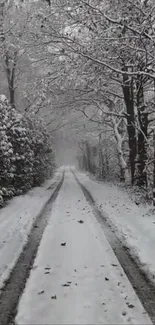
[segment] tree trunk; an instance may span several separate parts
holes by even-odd
[[[86,146],[86,150],[87,164],[87,171],[91,173],[91,161],[90,148],[88,143],[87,140],[85,144]]]
[[[105,159],[105,166],[106,174],[109,175],[110,167],[109,166],[109,162],[108,151],[106,147],[104,155]]]
[[[120,171],[120,180],[121,182],[125,182],[127,179],[127,165],[125,161],[122,148],[123,140],[122,136],[119,131],[118,128],[119,123],[117,123],[114,117],[112,117],[112,121],[113,125],[115,140],[116,138],[117,148],[118,156]]]
[[[10,103],[13,108],[17,107],[15,105],[15,93],[14,86],[11,86],[10,84],[9,88],[10,102]]]
[[[100,133],[99,138],[99,153],[98,151],[99,157],[99,178],[102,179],[104,178],[104,166],[103,159],[102,144],[101,142],[102,138]]]
[[[131,172],[131,178],[132,184],[134,183],[135,179],[135,161],[137,152],[136,143],[136,139],[135,120],[134,108],[133,89],[133,81],[129,79],[128,75],[123,75],[123,85],[122,87],[124,96],[124,100],[126,105],[127,115],[127,128],[129,143],[129,157]]]
[[[0,40],[1,56],[5,57],[4,58],[5,64],[5,69],[8,85],[9,97],[11,106],[15,108],[15,87],[14,83],[15,79],[15,73],[17,61],[17,51],[14,52],[14,54],[13,58],[11,57],[10,56],[5,43],[5,36],[3,28],[4,18],[5,20],[4,13],[4,7],[7,2],[8,1],[2,1],[0,4]],[[12,63],[13,60],[13,65]],[[11,61],[11,65],[10,63]]]
[[[4,35],[3,26],[3,15],[4,5],[4,1],[0,1],[0,48],[3,43],[5,39]]]
[[[8,84],[9,93],[9,97],[11,106],[15,108],[15,87],[14,83],[15,77],[15,73],[17,58],[17,54],[15,51],[14,56],[14,60],[13,65],[11,68],[9,61],[10,63],[10,59],[9,54],[6,50],[5,58],[6,72]]]
[[[148,114],[146,111],[145,113],[144,97],[142,79],[137,82],[137,101],[138,119],[139,125],[138,132],[138,136],[137,155],[137,178],[136,182],[138,186],[143,186],[147,185],[147,175],[145,167],[146,167],[147,155],[147,142],[148,122]]]
[[[154,164],[153,179],[153,204],[155,207],[155,128],[153,131],[153,139],[154,153]]]

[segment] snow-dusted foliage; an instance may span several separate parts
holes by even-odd
[[[30,117],[24,116],[18,113],[8,102],[4,96],[0,96],[0,206],[3,206],[5,200],[15,195],[21,194],[35,185],[39,185],[52,173],[54,166],[54,157],[51,145],[51,140],[47,131],[43,123],[34,116]]]

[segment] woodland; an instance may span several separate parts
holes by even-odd
[[[3,0],[0,4],[0,113],[0,205],[2,206],[7,199],[15,195],[19,195],[34,186],[38,186],[47,178],[51,176],[56,166],[56,140],[65,137],[74,144],[79,168],[94,175],[97,179],[116,181],[145,189],[148,198],[152,198],[155,205],[155,5],[153,0],[21,0]]]

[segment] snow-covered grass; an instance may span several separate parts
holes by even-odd
[[[17,260],[23,248],[27,241],[29,234],[34,222],[46,204],[52,193],[52,184],[59,181],[62,175],[62,170],[58,170],[55,174],[53,178],[45,182],[42,187],[37,187],[28,192],[27,194],[16,197],[9,201],[7,206],[0,210],[0,288],[2,288]],[[51,189],[47,188],[51,187]]]
[[[129,281],[123,271],[105,236],[103,231],[94,216],[91,208],[87,202],[79,186],[76,182],[71,172],[67,170],[65,174],[65,180],[59,194],[53,207],[50,219],[43,235],[37,255],[24,292],[19,303],[16,324],[24,325],[35,324],[44,324],[48,325],[55,324],[150,324],[151,322],[146,312],[142,306]]]
[[[116,230],[117,234],[124,243],[130,250],[132,254],[140,262],[141,266],[147,273],[151,280],[154,281],[155,275],[155,213],[148,203],[141,205],[137,205],[134,199],[134,195],[131,197],[125,188],[123,189],[116,185],[110,184],[112,183],[101,182],[93,180],[87,175],[76,170],[76,174],[81,182],[90,192],[94,198],[98,206],[102,211],[112,225],[114,225]]]

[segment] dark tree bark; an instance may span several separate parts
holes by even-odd
[[[105,174],[104,167],[103,157],[102,146],[102,137],[100,133],[99,138],[99,148],[98,152],[99,158],[99,178],[102,179],[103,179]]]
[[[15,74],[17,58],[17,53],[14,54],[14,59],[13,66],[10,66],[9,59],[10,59],[9,56],[8,52],[6,52],[5,57],[5,61],[6,69],[5,67],[7,79],[8,82],[9,96],[11,106],[15,108],[16,107],[15,102]]]
[[[0,1],[0,36],[1,54],[4,57],[5,67],[6,76],[7,78],[10,103],[12,107],[15,107],[15,87],[14,83],[15,79],[15,73],[17,61],[17,51],[14,52],[13,57],[10,57],[9,52],[8,54],[7,48],[5,42],[5,36],[3,28],[3,22],[5,18],[4,15],[4,10],[5,4],[8,2],[3,0],[4,1]],[[13,60],[13,64],[12,62]]]
[[[87,164],[87,170],[88,172],[92,172],[91,167],[91,157],[90,148],[88,143],[87,140],[85,144],[86,150]]]
[[[154,153],[154,164],[153,179],[153,204],[155,207],[155,128],[153,131],[153,139]]]
[[[137,100],[138,120],[139,124],[138,133],[137,155],[137,177],[136,184],[139,186],[147,186],[147,175],[145,167],[146,167],[147,155],[147,146],[148,126],[148,114],[145,110],[144,98],[143,85],[143,76],[142,78],[138,78],[137,83]]]
[[[130,80],[127,74],[125,75],[124,73],[123,80],[123,84],[122,86],[127,113],[127,128],[129,143],[129,157],[131,172],[131,178],[132,184],[134,183],[135,179],[135,162],[137,151],[136,137],[135,122],[134,106],[133,91],[133,83],[132,79]]]
[[[108,176],[110,172],[109,161],[108,152],[107,147],[104,154],[105,161],[104,163],[105,167],[106,173]]]

